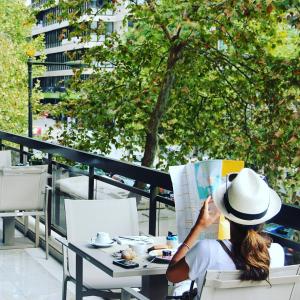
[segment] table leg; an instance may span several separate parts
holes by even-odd
[[[161,275],[142,276],[142,288],[141,293],[145,296],[151,300],[164,300],[168,293],[168,282],[165,273]]]
[[[83,259],[80,255],[76,254],[76,300],[82,300],[82,295],[83,277]]]
[[[121,292],[121,300],[130,300],[131,299],[131,295],[130,294],[125,291],[127,290],[122,289]]]
[[[4,217],[3,220],[3,244],[6,246],[10,246],[14,245],[14,241],[15,225],[15,217]]]

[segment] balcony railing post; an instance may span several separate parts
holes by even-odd
[[[150,193],[149,212],[149,234],[155,236],[156,234],[156,211],[157,207],[156,202],[156,197],[158,194],[158,188],[155,186],[151,186],[150,189]]]
[[[89,177],[88,194],[88,199],[94,199],[94,168],[93,166],[89,166]]]
[[[20,145],[19,160],[20,164],[23,164],[24,162],[24,149],[23,145]]]
[[[52,210],[52,191],[50,188],[48,195],[49,198],[48,199],[47,216],[48,220],[48,236],[52,235],[51,234],[51,230]],[[48,184],[51,188],[52,186],[52,177],[53,173],[52,158],[53,158],[52,154],[48,154],[48,173],[51,175],[48,179]]]

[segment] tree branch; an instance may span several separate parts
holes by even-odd
[[[167,39],[170,41],[172,40],[172,38],[169,31],[168,30],[164,24],[158,24],[164,33]],[[147,0],[146,2],[148,5],[150,9],[153,13],[156,13],[155,7],[153,3],[153,0]]]
[[[238,70],[244,77],[248,79],[248,81],[252,83],[252,79],[236,64],[231,61],[230,60],[229,58],[222,53],[217,49],[215,47],[211,47],[209,48],[213,49],[215,54],[218,54],[218,57],[222,58],[225,61],[230,65]]]
[[[176,34],[172,36],[171,41],[174,41],[179,38],[180,33],[182,28],[183,27],[179,26],[177,28],[177,33]]]

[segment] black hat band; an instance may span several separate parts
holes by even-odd
[[[240,219],[246,220],[250,220],[248,221],[259,219],[265,216],[268,210],[268,208],[264,211],[262,213],[254,214],[249,214],[238,211],[231,206],[229,201],[228,194],[228,190],[226,190],[223,200],[224,201],[224,205],[226,209],[228,212],[229,213]]]

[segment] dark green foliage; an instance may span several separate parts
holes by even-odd
[[[127,151],[127,159],[135,160],[136,153],[143,153],[142,165],[165,168],[169,165],[184,163],[194,154],[200,159],[205,155],[213,158],[244,159],[247,166],[251,166],[265,173],[273,185],[282,186],[282,179],[289,192],[288,201],[299,185],[299,92],[300,74],[299,51],[299,3],[295,1],[246,1],[232,0],[219,1],[171,0],[149,1],[142,5],[130,5],[125,25],[128,19],[135,25],[124,34],[112,33],[106,37],[104,43],[91,49],[84,58],[95,69],[89,80],[83,82],[77,74],[72,86],[80,97],[67,97],[59,107],[59,111],[77,119],[77,123],[62,135],[61,142],[84,149],[97,150],[104,154],[110,153],[112,145]],[[69,6],[75,11],[69,17],[76,28],[76,33],[84,32],[84,39],[88,39],[91,34],[100,34],[104,27],[103,22],[98,22],[98,28],[91,28],[92,19],[84,23],[76,23],[79,17],[79,7],[83,1],[64,1],[64,7]],[[99,67],[108,63],[114,66],[110,70]],[[288,170],[290,178],[285,178]]]

